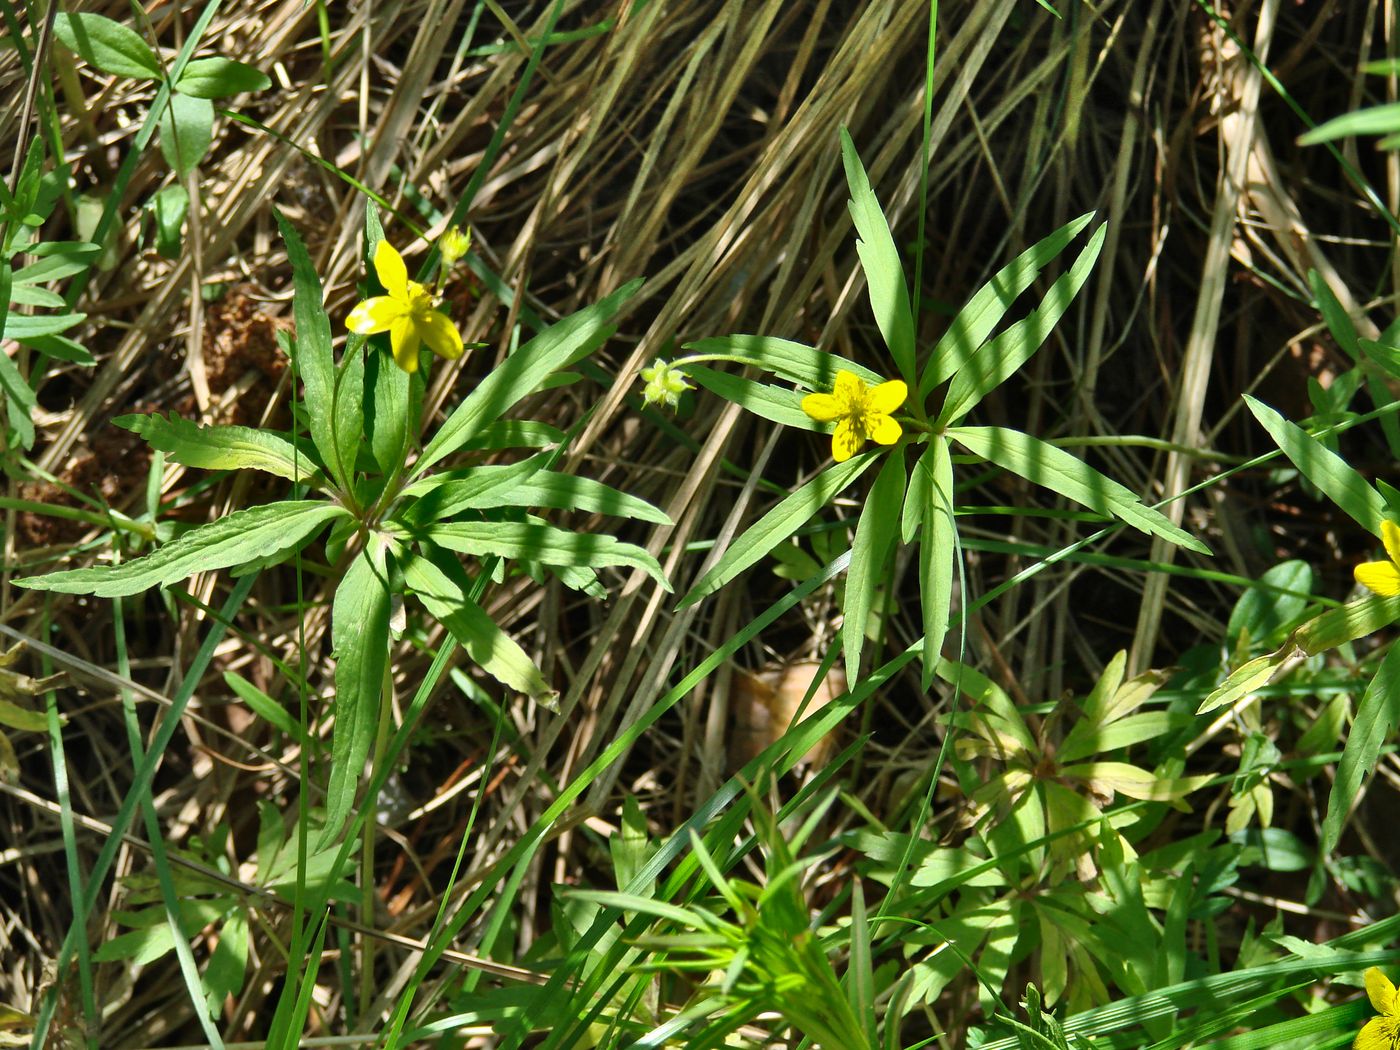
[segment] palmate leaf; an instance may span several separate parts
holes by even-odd
[[[643,549],[605,534],[580,533],[541,524],[505,522],[464,522],[429,526],[424,533],[438,546],[460,553],[479,557],[494,556],[558,566],[598,568],[612,566],[624,566],[643,570],[669,592],[671,587],[656,559]]]
[[[848,207],[858,235],[857,250],[867,284],[870,302],[877,324],[894,361],[898,374],[912,387],[916,380],[914,356],[914,328],[909,296],[900,258],[890,229],[848,132],[843,128],[840,133],[843,162],[851,196]]]
[[[460,566],[438,550],[439,561],[423,557],[411,557],[403,566],[405,581],[429,614],[445,626],[474,662],[503,685],[553,709],[557,696],[529,656],[468,595],[469,584]]]
[[[355,801],[357,790],[378,724],[389,645],[390,596],[385,545],[380,537],[374,534],[354,560],[336,590],[332,608],[332,638],[335,657],[335,721],[332,739],[332,764],[326,792],[326,816],[322,842],[327,845],[338,834]]]
[[[113,597],[129,595],[182,580],[194,574],[252,562],[291,549],[335,519],[350,516],[342,507],[321,501],[291,501],[242,509],[187,533],[142,558],[114,566],[78,569],[16,579],[16,585],[47,591]]]
[[[621,306],[642,284],[639,279],[625,285],[603,300],[560,321],[541,332],[514,352],[488,374],[450,415],[425,448],[413,471],[415,478],[445,456],[462,447],[521,400],[537,390],[550,374],[584,357],[608,338],[614,330],[609,322]]]
[[[711,594],[757,562],[779,544],[792,536],[794,532],[871,465],[877,457],[871,454],[863,454],[828,467],[782,501],[736,539],[720,559],[681,600],[677,607],[682,608]]]
[[[159,414],[122,416],[113,420],[114,424],[132,431],[175,463],[209,470],[258,469],[295,482],[312,482],[318,475],[318,463],[309,447],[299,447],[286,437],[272,432],[234,425],[202,425],[172,412],[166,418]]]
[[[1210,554],[1207,546],[1170,522],[1165,516],[1141,503],[1138,497],[1125,487],[1109,479],[1068,452],[1018,431],[997,427],[953,427],[946,434],[980,457],[1036,484],[1066,496],[1105,516],[1117,518],[1145,533],[1156,535],[1199,553]]]

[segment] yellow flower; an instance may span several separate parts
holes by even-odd
[[[346,322],[347,329],[358,334],[367,335],[388,331],[394,358],[399,367],[410,374],[417,370],[420,344],[425,344],[436,353],[451,360],[462,355],[464,348],[461,336],[448,318],[436,310],[433,296],[423,285],[409,279],[402,256],[385,239],[376,246],[374,261],[377,276],[388,294],[364,300],[352,310]]]
[[[1364,563],[1355,567],[1354,574],[1356,580],[1375,594],[1388,597],[1400,595],[1400,527],[1388,519],[1381,522],[1381,538],[1390,560]]]
[[[892,415],[907,399],[907,385],[899,380],[886,381],[872,388],[851,372],[841,370],[837,374],[832,394],[814,393],[802,398],[801,407],[808,416],[820,422],[838,422],[832,437],[832,456],[838,463],[847,460],[859,450],[867,439],[887,446],[896,442],[903,431]]]
[[[450,268],[466,255],[471,246],[471,236],[470,229],[464,232],[455,226],[450,226],[439,238],[438,244],[444,268]]]
[[[1368,995],[1373,1006],[1381,1016],[1369,1020],[1354,1040],[1353,1050],[1396,1050],[1400,1045],[1400,1003],[1397,999],[1397,988],[1376,966],[1365,970],[1364,978]]]

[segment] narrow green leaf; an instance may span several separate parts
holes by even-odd
[[[916,467],[916,472],[928,471],[930,501],[924,512],[920,550],[921,604],[924,635],[922,683],[925,691],[932,681],[939,663],[950,616],[956,540],[956,527],[953,510],[953,483],[951,457],[946,437],[934,436]]]
[[[1156,511],[1144,505],[1130,490],[1106,477],[1069,453],[1021,432],[999,427],[957,427],[948,429],[947,435],[977,455],[1036,484],[1066,496],[1103,515],[1117,518],[1144,532],[1159,536],[1188,549],[1207,554],[1210,549]]]
[[[1298,137],[1298,144],[1304,146],[1320,144],[1343,138],[1364,135],[1387,135],[1400,130],[1400,103],[1389,103],[1362,109],[1333,118]]]
[[[1251,411],[1287,456],[1309,481],[1324,493],[1355,521],[1374,535],[1380,535],[1380,523],[1385,517],[1385,502],[1378,492],[1356,471],[1339,456],[1328,449],[1309,434],[1267,405],[1246,394],[1244,398]]]
[[[67,313],[55,315],[21,315],[10,312],[5,315],[0,337],[25,342],[33,338],[60,334],[85,320],[87,315],[80,313]]]
[[[1232,704],[1269,683],[1294,651],[1294,647],[1290,644],[1275,652],[1258,657],[1241,665],[1207,696],[1197,709],[1196,714],[1201,715]]]
[[[411,375],[398,368],[387,351],[389,347],[388,333],[369,339],[365,349],[365,388],[366,392],[364,431],[369,439],[371,452],[382,474],[394,474],[405,462],[416,436],[416,429],[421,410],[425,379],[422,370]],[[364,256],[368,295],[380,295],[384,292],[372,264],[378,245],[384,238],[378,208],[371,202],[366,208]],[[361,337],[351,335],[348,353],[358,353]]]
[[[89,13],[60,13],[55,16],[54,33],[66,47],[100,70],[112,75],[161,80],[161,69],[155,55],[140,35],[123,25],[103,16]]]
[[[404,566],[405,581],[429,613],[446,627],[475,663],[508,688],[524,694],[554,710],[557,696],[529,656],[469,597],[461,568],[445,557],[442,566],[422,557],[413,557]]]
[[[1322,850],[1329,854],[1335,850],[1363,778],[1374,768],[1382,747],[1400,724],[1400,645],[1392,642],[1380,666],[1361,699],[1350,731],[1347,735],[1342,757],[1330,795],[1323,830]]]
[[[273,84],[269,77],[254,67],[223,57],[216,56],[188,61],[175,86],[175,90],[188,96],[204,99],[216,99],[246,92],[254,92],[268,89]]]
[[[338,836],[343,823],[352,809],[379,721],[389,649],[390,594],[385,541],[373,533],[337,587],[332,608],[332,641],[336,661],[334,674],[335,690],[331,768],[326,793],[326,818],[321,841],[326,846]]]
[[[642,284],[637,280],[627,284],[603,300],[556,323],[538,334],[490,372],[449,416],[424,450],[414,469],[414,476],[419,475],[435,462],[460,448],[538,387],[553,372],[582,358],[602,344],[614,331],[609,322],[621,306]]]
[[[305,389],[304,402],[313,442],[342,490],[350,490],[354,464],[342,464],[337,457],[331,423],[335,381],[335,372],[330,325],[322,300],[322,287],[305,247],[295,229],[278,210],[274,209],[274,215],[285,243],[293,274],[294,288],[293,311],[295,327],[294,362]]]
[[[979,350],[988,336],[1016,300],[1092,219],[1093,213],[1082,215],[1028,249],[1001,270],[966,303],[936,346],[919,384],[919,398],[921,402],[936,387],[956,374]]]
[[[157,250],[163,257],[175,259],[180,254],[182,232],[189,210],[189,196],[184,184],[174,183],[161,188],[151,199],[146,206],[154,218]]]
[[[430,526],[424,532],[432,541],[443,548],[478,557],[494,556],[558,566],[599,568],[613,566],[624,566],[643,570],[669,592],[671,587],[656,559],[643,549],[604,534],[579,533],[546,525],[508,522],[463,522]]]
[[[1400,597],[1388,597],[1368,595],[1338,608],[1329,609],[1303,624],[1293,635],[1292,642],[1307,655],[1312,656],[1325,652],[1351,641],[1368,636],[1400,619]]]
[[[590,478],[543,470],[525,479],[510,493],[511,501],[507,505],[580,511],[629,518],[664,525],[673,524],[668,515],[648,502]]]
[[[681,609],[711,594],[757,562],[779,544],[793,535],[795,531],[871,465],[877,457],[871,454],[860,454],[842,463],[833,464],[783,500],[740,536],[716,563],[677,604]]]
[[[157,413],[149,415],[126,415],[113,420],[114,424],[134,432],[154,448],[164,452],[171,461],[187,466],[213,470],[258,469],[295,482],[311,482],[317,478],[317,464],[311,449],[295,447],[287,437],[273,432],[235,425],[204,425],[182,418],[172,410],[168,418]]]
[[[0,346],[0,389],[4,392],[7,417],[24,448],[31,448],[35,440],[35,430],[31,414],[38,404],[34,391],[19,370],[13,359]],[[0,260],[0,335],[17,339],[22,338],[15,332],[26,322],[42,321],[42,318],[17,315],[9,311],[11,272],[8,260]],[[80,320],[82,315],[66,315]],[[65,323],[59,330],[69,326]]]
[[[514,500],[513,494],[521,484],[543,469],[549,461],[549,456],[537,455],[513,464],[480,466],[436,474],[419,480],[405,489],[405,496],[413,499],[397,517],[409,526],[425,526],[448,519],[465,509],[482,509],[522,505]]]
[[[1044,343],[1092,273],[1107,232],[1107,224],[1101,224],[1068,271],[1055,281],[1038,307],[1026,317],[986,343],[967,360],[952,378],[939,420],[944,425],[958,422],[988,394],[1022,367]]]
[[[349,478],[354,477],[365,432],[365,414],[364,409],[366,354],[371,351],[362,344],[359,348],[346,350],[335,372],[333,401],[331,414],[332,436],[336,449],[336,459]]]
[[[0,724],[13,729],[30,732],[44,732],[47,727],[47,717],[45,713],[25,708],[0,696]]]
[[[171,91],[166,109],[162,112],[159,123],[159,146],[167,162],[181,179],[189,175],[205,157],[212,141],[213,105],[206,99],[195,98]]]
[[[800,395],[796,392],[732,375],[697,364],[682,365],[680,370],[691,377],[702,387],[758,416],[785,426],[816,432],[825,432],[828,426],[808,416],[800,407]]]
[[[36,257],[38,261],[30,264],[14,274],[14,283],[45,283],[61,279],[86,270],[100,253],[100,246],[84,241],[41,242],[26,249],[27,254]]]
[[[857,250],[867,282],[870,302],[878,326],[894,361],[898,374],[912,387],[916,381],[913,320],[909,296],[900,258],[887,222],[848,132],[843,127],[840,134],[843,162],[851,197],[848,206],[858,235]]]
[[[298,723],[283,705],[235,672],[227,671],[223,674],[224,681],[230,688],[254,713],[303,746],[308,746],[306,735]]]
[[[844,595],[842,634],[846,671],[851,680],[858,680],[869,617],[880,583],[887,580],[884,574],[890,549],[898,528],[899,510],[904,501],[905,465],[902,450],[888,455],[870,491],[857,523]]]
[[[37,590],[114,597],[128,595],[183,580],[193,574],[237,565],[290,549],[334,519],[348,516],[348,512],[339,506],[320,501],[289,501],[243,509],[188,532],[144,557],[115,566],[71,570],[14,580],[15,584]]]
[[[731,335],[704,339],[686,344],[684,348],[697,354],[718,355],[740,364],[749,364],[817,391],[831,391],[839,371],[849,371],[869,385],[878,385],[886,378],[866,367],[831,353],[788,340],[771,337],[747,335]]]

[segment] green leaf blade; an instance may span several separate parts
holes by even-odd
[[[149,415],[129,415],[116,418],[113,423],[135,433],[174,462],[187,466],[211,470],[258,469],[294,482],[309,483],[318,479],[317,463],[309,449],[299,447],[286,437],[267,431],[236,425],[204,425],[184,419],[172,411],[167,418],[157,413]]]
[[[196,573],[221,569],[273,556],[290,550],[334,519],[349,516],[343,508],[320,501],[289,501],[237,511],[185,534],[144,557],[115,566],[78,569],[22,578],[14,581],[19,586],[59,593],[90,594],[100,597],[121,597],[179,581]]]
[[[841,132],[842,157],[851,197],[848,206],[858,235],[857,250],[865,275],[872,311],[900,376],[912,387],[916,381],[913,319],[908,290],[899,255],[889,226],[848,132],[843,128]]]
[[[90,13],[59,13],[54,17],[54,34],[65,46],[95,67],[111,75],[157,80],[161,79],[161,69],[155,55],[140,35],[129,28],[104,16]]]
[[[272,81],[268,76],[252,66],[219,56],[188,61],[175,86],[175,90],[191,97],[211,100],[248,92],[262,91],[271,87]]]

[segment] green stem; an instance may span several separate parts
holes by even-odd
[[[376,892],[374,873],[374,851],[377,822],[374,817],[375,797],[368,797],[364,800],[367,816],[362,825],[361,856],[361,919],[367,928],[375,928]],[[386,662],[382,689],[379,718],[372,755],[372,769],[378,770],[385,758],[392,721],[392,706],[393,684],[391,666]],[[359,1017],[365,1017],[373,1000],[375,989],[373,960],[376,941],[373,937],[363,936],[361,940],[362,962],[360,976],[359,1003]]]

